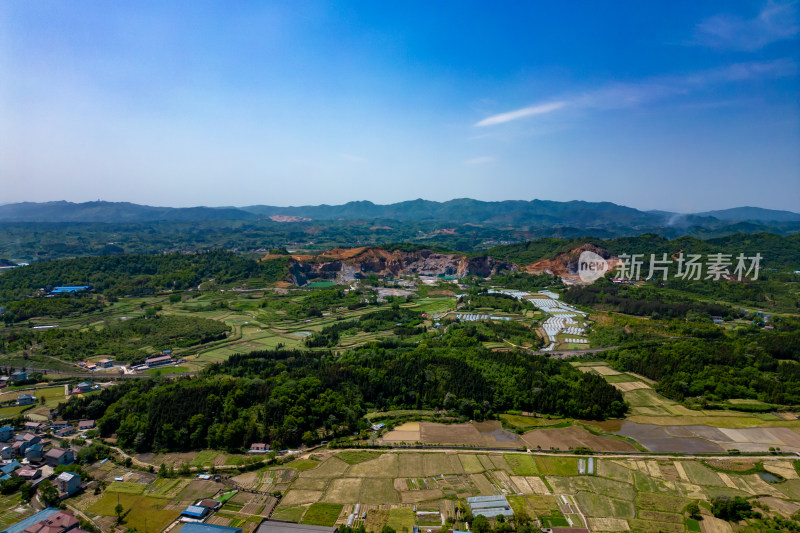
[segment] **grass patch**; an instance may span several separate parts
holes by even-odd
[[[311,459],[301,459],[290,462],[284,466],[300,471],[304,471],[309,470],[315,468],[320,465],[319,461]]]
[[[590,516],[602,517],[625,518],[634,518],[636,510],[632,502],[623,500],[613,499],[599,494],[584,492],[580,492],[577,496],[577,500]]]
[[[218,452],[211,450],[204,450],[199,452],[195,458],[190,462],[190,466],[196,466],[200,467],[205,466],[209,466],[213,465],[216,458],[218,454]]]
[[[192,371],[197,370],[184,366],[167,366],[160,368],[154,368],[146,370],[145,373],[152,375],[162,375],[172,374],[192,372]]]
[[[562,427],[570,426],[571,421],[566,419],[556,419],[537,417],[509,414],[500,414],[499,416],[503,425],[515,429],[528,430],[543,427],[551,427],[555,426]]]
[[[468,474],[482,473],[485,469],[477,455],[465,454],[459,454],[458,457],[464,469],[464,471]]]
[[[106,489],[109,492],[139,495],[143,494],[148,485],[142,483],[113,481]]]
[[[564,516],[559,511],[557,514],[553,514],[549,516],[539,516],[543,526],[547,528],[558,527],[569,527],[569,524]]]
[[[345,451],[337,454],[336,457],[350,465],[352,465],[368,461],[376,458],[383,454],[378,452],[364,451]]]
[[[533,476],[541,474],[533,457],[529,455],[517,454],[504,454],[503,456],[515,475],[522,476]]]
[[[149,496],[140,496],[132,494],[116,493],[106,495],[89,508],[89,512],[97,515],[115,517],[116,514],[114,510],[118,502],[128,512],[125,519],[125,525],[129,528],[135,528],[140,531],[151,530],[162,530],[181,513],[177,510],[168,510],[164,508],[171,500]]]
[[[403,507],[405,508],[393,509],[390,510],[387,525],[391,527],[399,533],[411,533],[415,522],[415,516],[413,511],[411,508]]]
[[[701,533],[701,528],[699,523],[697,520],[690,518],[685,518],[685,526],[688,531],[692,533]]]
[[[536,456],[535,461],[539,471],[542,475],[561,476],[576,476],[578,473],[577,462],[577,458],[571,457]]]
[[[341,511],[343,506],[339,504],[321,503],[313,503],[308,509],[302,517],[302,523],[311,525],[330,526],[334,525]]]
[[[303,505],[304,506],[278,507],[273,513],[272,518],[278,520],[283,520],[291,522],[299,522],[308,507]]]

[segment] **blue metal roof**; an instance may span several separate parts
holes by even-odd
[[[12,462],[7,464],[0,467],[0,472],[2,472],[6,474],[9,474],[13,472],[22,466],[18,461],[14,460]]]
[[[182,513],[182,515],[193,517],[201,518],[205,516],[209,509],[203,507],[194,505],[189,505]]]
[[[183,525],[179,533],[243,533],[241,528],[230,527],[210,524],[189,522]]]
[[[89,289],[91,286],[59,286],[54,288],[51,292],[51,294],[67,293],[71,293],[78,292]]]

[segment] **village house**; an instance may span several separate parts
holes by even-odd
[[[24,467],[19,469],[15,472],[16,476],[17,476],[27,481],[33,481],[41,476],[41,472],[37,469],[30,467]]]
[[[102,359],[97,362],[97,366],[100,368],[109,368],[113,367],[114,362],[111,359],[105,358],[103,359]]]
[[[27,373],[23,371],[19,371],[12,373],[10,377],[12,381],[23,381],[28,379],[29,377]]]
[[[0,447],[0,459],[5,460],[12,460],[15,456],[15,449],[11,446],[5,445],[7,446]]]
[[[88,392],[92,390],[94,386],[90,383],[85,381],[80,383],[75,387],[73,388],[72,393],[73,394],[79,394]]]
[[[95,421],[93,420],[81,420],[78,424],[78,429],[81,431],[89,430],[95,428],[96,426]]]
[[[173,361],[170,355],[156,356],[158,357],[149,358],[145,360],[145,365],[150,367],[159,366],[172,363]]]
[[[263,454],[269,452],[269,445],[262,443],[252,443],[249,448],[248,453],[259,454]]]
[[[54,433],[55,436],[61,438],[71,435],[75,433],[76,433],[76,428],[73,426],[67,426],[67,427],[57,430]]]
[[[27,526],[21,533],[64,533],[68,532],[79,533],[86,533],[79,528],[79,521],[71,512],[49,508],[20,523],[21,524]]]
[[[30,446],[41,442],[41,438],[38,436],[28,432],[15,435],[15,441],[12,447],[16,456],[23,457]]]
[[[54,467],[71,464],[75,461],[74,453],[70,449],[53,448],[46,452],[44,457],[47,465]]]
[[[18,469],[22,467],[21,463],[15,460],[11,461],[11,462],[4,465],[0,466],[0,476],[7,476],[13,473]]]
[[[29,394],[23,394],[17,397],[17,406],[29,405],[34,403],[38,400],[36,397]]]
[[[24,424],[25,431],[30,431],[35,433],[44,432],[47,428],[46,424],[39,422],[29,421]]]
[[[54,431],[58,430],[63,429],[69,426],[69,422],[64,420],[55,420],[50,424],[50,429]]]
[[[81,489],[81,479],[79,475],[69,472],[61,472],[56,479],[56,487],[59,493],[65,495],[69,496],[77,492]]]
[[[14,428],[10,424],[6,426],[0,427],[0,442],[6,442],[12,439],[14,435]]]
[[[43,447],[42,443],[37,443],[30,446],[25,452],[25,458],[31,463],[37,463],[43,461]]]

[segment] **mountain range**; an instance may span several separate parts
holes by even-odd
[[[355,201],[340,205],[327,205],[287,207],[256,205],[241,207],[192,207],[186,208],[156,207],[123,202],[96,202],[74,203],[63,201],[39,203],[29,202],[0,205],[0,222],[87,223],[136,223],[162,221],[252,220],[267,219],[286,221],[376,220],[410,222],[435,222],[458,225],[468,224],[525,229],[550,228],[576,228],[588,230],[609,230],[648,231],[663,228],[701,228],[718,231],[748,233],[774,230],[780,233],[800,232],[800,214],[754,207],[743,207],[692,214],[682,214],[664,211],[644,211],[608,202],[567,201],[563,202],[541,200],[488,202],[471,199],[457,199],[441,202],[418,199],[391,204],[381,205],[366,201]]]

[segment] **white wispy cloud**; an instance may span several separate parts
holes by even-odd
[[[800,26],[797,15],[797,0],[784,3],[769,2],[759,13],[756,17],[749,19],[727,14],[721,14],[708,18],[696,26],[694,44],[722,49],[727,49],[743,51],[752,51],[760,49],[775,42],[795,38],[800,32]]]
[[[492,162],[496,159],[491,156],[484,156],[480,157],[469,159],[464,162],[469,165],[478,165]]]
[[[714,69],[692,73],[682,76],[669,76],[655,77],[632,83],[614,83],[578,94],[563,96],[549,103],[533,105],[516,110],[490,116],[474,124],[477,127],[491,126],[505,123],[536,115],[549,113],[567,108],[605,110],[631,108],[703,91],[720,85],[764,78],[777,78],[796,75],[798,66],[793,60],[785,58],[769,61],[761,61],[738,63]]]
[[[485,118],[474,125],[480,127],[501,124],[529,116],[545,114],[558,110],[565,106],[567,102],[559,101],[544,103],[531,106],[508,112],[495,115]]]

